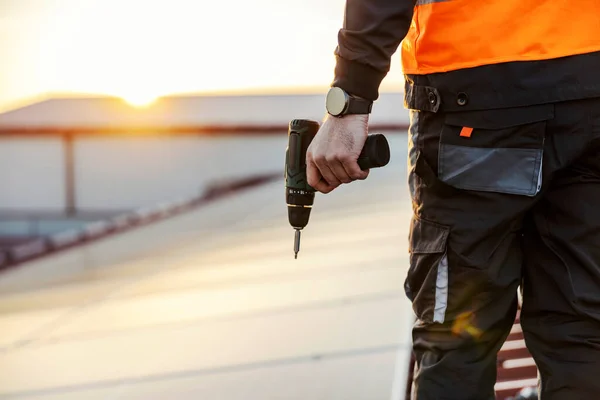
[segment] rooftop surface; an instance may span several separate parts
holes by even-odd
[[[269,184],[164,221],[27,264],[0,276],[0,348],[0,398],[41,400],[100,399],[199,399],[244,400],[253,399],[320,400],[398,399],[405,388],[413,313],[402,289],[407,267],[407,234],[411,208],[406,186],[406,135],[389,137],[393,154],[389,166],[372,172],[368,180],[345,186],[328,195],[318,195],[309,225],[304,232],[298,261],[292,257],[293,231],[287,221],[282,182]]]

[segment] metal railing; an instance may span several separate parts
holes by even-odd
[[[201,195],[179,199],[116,214],[104,219],[85,222],[76,227],[51,234],[33,238],[4,249],[0,249],[0,269],[7,269],[31,260],[91,242],[105,237],[172,217],[226,196],[282,178],[282,173],[278,172],[229,181],[218,182],[208,186],[206,190]],[[41,221],[41,215],[32,218],[33,223]],[[12,214],[12,218],[16,218],[16,214]],[[0,221],[2,217],[0,213]]]

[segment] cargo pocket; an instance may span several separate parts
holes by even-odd
[[[540,191],[542,184],[542,164],[545,133],[547,121],[554,117],[554,105],[541,105],[537,106],[494,110],[447,113],[440,137],[438,161],[438,178],[443,182],[455,188],[469,190],[494,192],[519,195],[534,196]]]
[[[407,297],[412,301],[413,310],[421,322],[430,323],[444,323],[448,302],[448,273],[447,244],[449,233],[449,227],[413,216],[411,223],[409,237],[410,265],[404,286]]]

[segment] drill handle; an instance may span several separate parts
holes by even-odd
[[[388,164],[390,157],[390,150],[388,142],[384,135],[380,134],[372,134],[368,136],[362,151],[357,161],[360,168],[363,170],[382,167]]]

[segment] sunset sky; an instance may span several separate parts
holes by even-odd
[[[337,42],[337,32],[342,23],[345,0],[47,0],[0,0],[0,52],[2,63],[0,78],[0,109],[14,107],[50,93],[92,93],[116,95],[132,102],[142,103],[158,96],[179,93],[234,92],[292,92],[302,90],[324,90],[331,80],[334,63],[333,50]],[[396,54],[391,72],[384,82],[384,90],[397,89],[401,82],[399,60]]]

